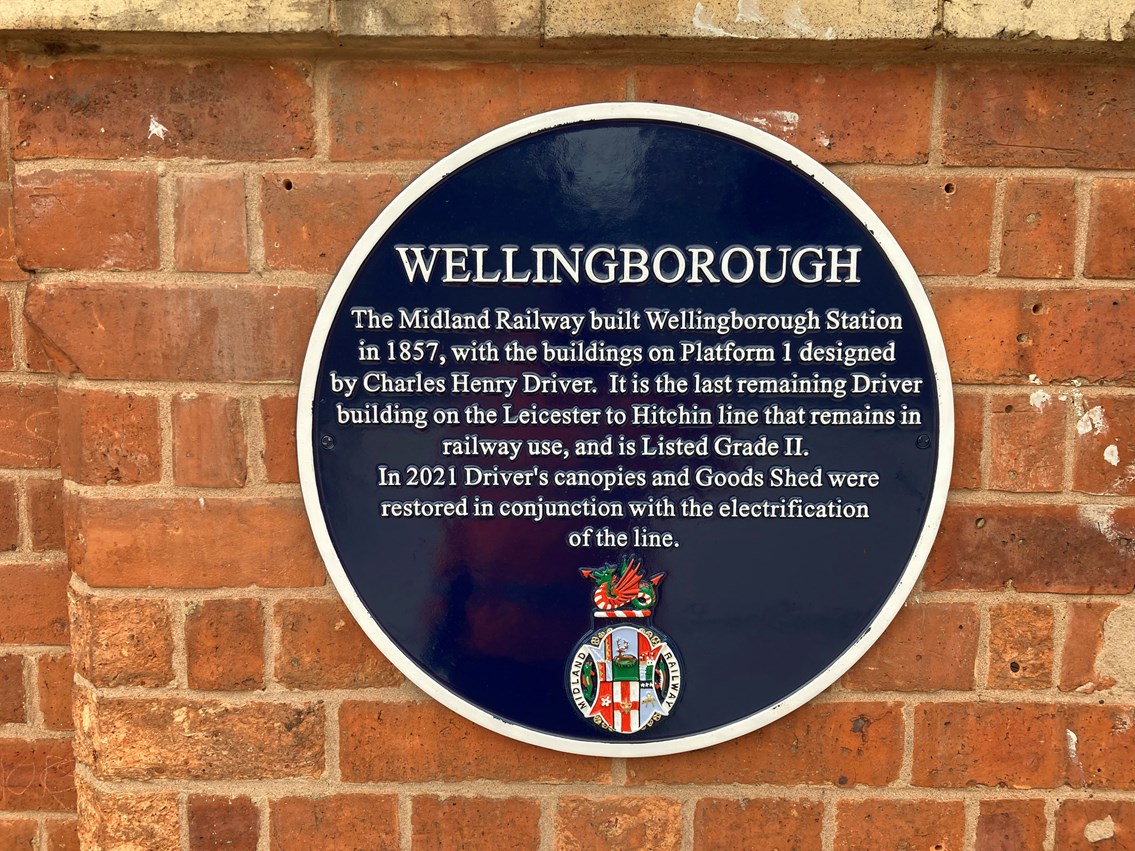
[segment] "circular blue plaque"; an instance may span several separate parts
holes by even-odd
[[[701,111],[649,104],[599,104],[550,112],[492,131],[430,167],[382,212],[349,254],[318,315],[303,370],[297,428],[302,489],[314,534],[332,579],[355,618],[383,653],[415,683],[452,710],[503,735],[562,751],[609,756],[647,756],[692,750],[742,735],[790,712],[831,684],[869,648],[905,601],[929,552],[946,501],[953,442],[951,390],[944,349],[928,300],[908,260],[877,217],[840,179],[790,145],[749,126]]]

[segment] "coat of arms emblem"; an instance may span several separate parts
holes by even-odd
[[[599,568],[582,568],[579,573],[594,584],[593,629],[581,639],[573,652],[567,673],[569,695],[583,717],[612,732],[632,734],[652,725],[670,714],[681,692],[681,674],[678,656],[669,638],[654,627],[653,618],[658,602],[658,587],[665,574],[644,575],[642,560],[634,555],[623,555],[617,563],[608,563]]]

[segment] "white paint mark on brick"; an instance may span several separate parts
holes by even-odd
[[[799,114],[793,111],[783,110],[768,110],[749,118],[750,122],[764,129],[774,132],[785,133],[795,131],[799,123]]]
[[[1035,408],[1039,410],[1043,410],[1045,406],[1051,402],[1051,395],[1043,390],[1035,390],[1030,396],[1030,404]]]
[[[1099,435],[1105,433],[1109,429],[1101,406],[1095,406],[1084,413],[1077,422],[1077,431],[1080,436],[1085,436],[1089,434]]]
[[[156,116],[150,115],[149,130],[147,137],[147,139],[157,136],[160,140],[164,140],[167,132],[169,132],[167,127],[160,123]]]
[[[1103,456],[1106,461],[1113,466],[1118,466],[1120,460],[1117,444],[1111,444],[1105,448]]]
[[[1111,839],[1115,836],[1115,826],[1112,818],[1109,814],[1106,818],[1093,821],[1086,824],[1083,831],[1085,839],[1092,843],[1100,842]]]
[[[1028,379],[1029,383],[1036,385],[1041,385],[1042,383],[1041,379],[1035,374],[1029,374]]]
[[[1065,735],[1065,742],[1068,759],[1074,764],[1079,766],[1078,749],[1078,737],[1072,730],[1066,728]]]
[[[713,23],[713,16],[702,3],[698,2],[695,6],[693,14],[692,23],[693,27],[701,32],[717,36],[729,36],[728,32]]]
[[[1135,536],[1130,528],[1121,530],[1116,527],[1114,515],[1116,510],[1114,506],[1084,504],[1077,506],[1077,515],[1081,522],[1095,529],[1111,544],[1125,556],[1135,555],[1135,546],[1132,541]]]
[[[765,21],[759,6],[758,0],[738,0],[737,9],[736,22],[741,22],[764,23]]]

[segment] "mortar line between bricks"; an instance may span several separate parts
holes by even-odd
[[[311,162],[326,165],[330,163],[331,130],[330,111],[330,78],[332,62],[325,57],[313,63],[312,78],[312,110],[314,141]]]
[[[267,485],[272,484],[268,478],[265,461],[267,453],[267,448],[263,424],[261,398],[241,393],[240,395],[233,394],[238,402],[244,435],[245,469],[245,481],[242,487]]]
[[[1054,688],[1058,690],[1063,676],[1063,662],[1068,633],[1068,613],[1070,601],[1066,599],[1059,605],[1054,605],[1052,679]]]
[[[236,780],[227,777],[217,780],[177,778],[117,780],[92,776],[89,767],[79,763],[76,770],[98,791],[129,794],[163,793],[263,797],[273,800],[284,797],[320,798],[340,794],[364,794],[451,797],[481,797],[494,800],[522,797],[550,803],[553,808],[565,797],[600,799],[615,797],[585,781],[481,780],[414,781],[390,780],[335,785],[299,778]],[[656,798],[681,802],[711,797],[734,801],[775,798],[826,805],[834,796],[838,801],[856,802],[877,799],[893,801],[920,801],[935,799],[947,802],[963,802],[967,800],[1025,800],[1037,798],[1086,801],[1106,799],[1124,802],[1135,802],[1135,791],[1129,790],[1072,789],[1067,787],[1013,789],[989,787],[978,792],[974,787],[915,787],[907,789],[888,787],[858,787],[851,789],[793,785],[719,783],[656,787],[638,787],[622,799],[645,800]]]
[[[1045,798],[1045,805],[1044,809],[1046,822],[1046,827],[1044,841],[1044,851],[1057,851],[1055,844],[1057,806],[1058,800],[1051,796]]]
[[[978,689],[989,689],[989,658],[991,651],[990,641],[991,637],[991,617],[989,604],[987,600],[978,606],[979,617],[978,622],[977,652],[975,660],[974,680]]]
[[[182,792],[178,796],[179,843],[180,847],[186,851],[190,848],[190,842],[188,818],[188,793]]]
[[[188,641],[186,633],[187,625],[186,611],[187,603],[183,601],[171,600],[167,598],[169,604],[172,638],[172,647],[171,662],[177,687],[186,689],[190,689],[188,663]]]
[[[1073,392],[1069,394],[1060,394],[1065,405],[1062,440],[1062,454],[1063,468],[1061,480],[1061,492],[1068,494],[1075,493],[1072,489],[1075,458],[1075,424],[1082,415],[1083,399],[1082,393],[1078,387],[1072,387]]]
[[[945,71],[941,62],[937,62],[934,67],[935,73],[931,98],[931,107],[927,159],[926,165],[932,168],[943,168],[942,146],[943,119],[945,79]],[[943,0],[939,0],[939,20],[941,20]]]
[[[979,815],[979,803],[971,797],[963,799],[964,818],[963,851],[976,851],[978,821]]]
[[[558,794],[542,795],[539,800],[540,813],[538,827],[539,844],[538,851],[554,851],[555,829],[555,819],[558,806],[559,798]]]
[[[1094,188],[1094,177],[1088,176],[1081,176],[1075,181],[1074,188],[1075,232],[1074,247],[1073,276],[1082,277],[1085,270],[1090,221],[1091,200]]]
[[[271,851],[270,835],[271,821],[269,799],[266,795],[249,796],[257,810],[258,824],[257,851]]]
[[[821,817],[821,851],[835,851],[835,837],[837,828],[836,807],[836,794],[830,790],[825,790],[824,794],[818,799],[822,806]]]
[[[984,489],[988,487],[991,480],[992,456],[992,431],[991,392],[987,386],[978,394],[982,400],[981,415],[981,448],[979,462],[979,492],[988,493]],[[952,492],[951,498],[956,499]]]
[[[910,788],[910,778],[914,776],[915,754],[915,698],[908,698],[903,700],[900,712],[902,716],[902,759],[899,763],[899,774],[895,781]]]
[[[411,795],[399,792],[397,802],[400,847],[401,851],[412,851],[413,835],[413,799]]]
[[[680,816],[680,828],[679,851],[694,851],[695,831],[695,812],[698,801],[697,797],[681,801]]]
[[[1006,212],[1006,177],[996,177],[994,183],[994,196],[989,238],[988,273],[993,276],[1000,277],[1002,247],[1004,238],[1004,224]]]
[[[313,157],[254,160],[168,159],[88,159],[80,157],[50,157],[36,160],[17,160],[13,178],[40,171],[71,172],[106,172],[149,173],[174,179],[181,176],[222,176],[240,172],[248,173],[255,177],[264,174],[284,171],[289,173],[318,174],[329,172],[349,174],[394,173],[407,182],[434,164],[436,160],[416,159],[317,159]],[[1108,173],[1125,174],[1122,169],[1113,169]]]
[[[166,168],[158,168],[157,173],[157,228],[159,272],[176,272],[176,227],[175,216],[177,189],[175,176],[169,174]]]

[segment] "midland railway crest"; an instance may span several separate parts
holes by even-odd
[[[667,637],[653,627],[653,617],[658,601],[658,587],[665,574],[644,575],[642,560],[634,555],[624,555],[618,563],[608,563],[599,568],[584,568],[579,572],[594,583],[593,629],[576,645],[568,670],[568,688],[570,696],[583,717],[611,732],[633,734],[669,715],[678,699],[681,688],[681,673],[677,653]]]

